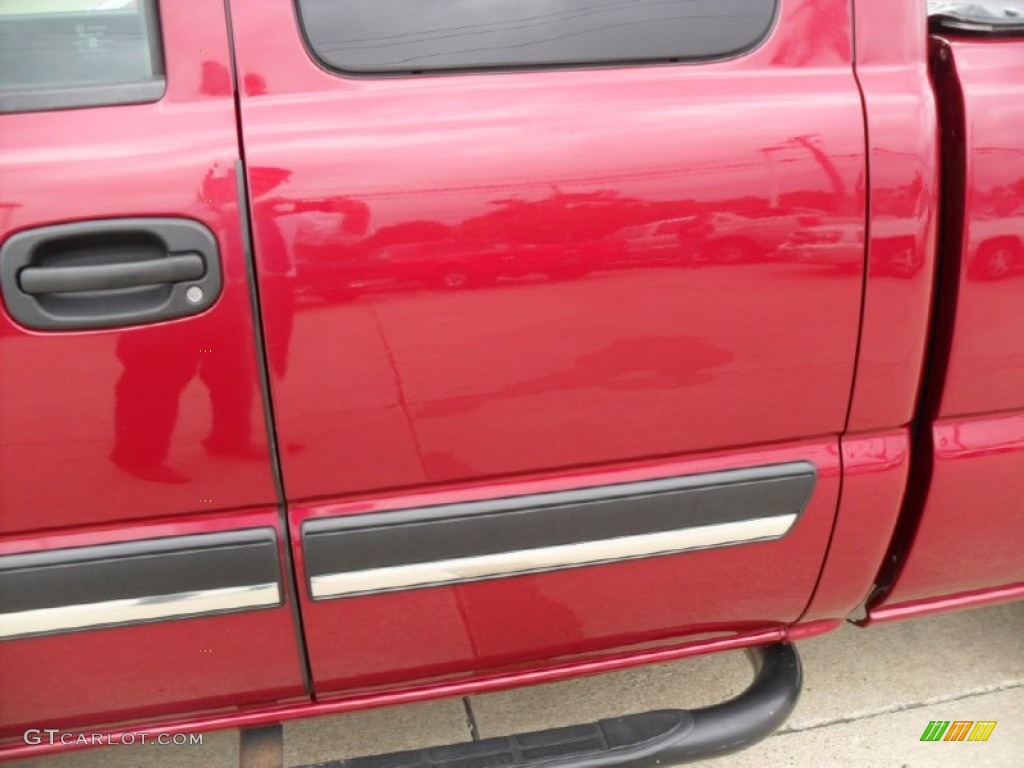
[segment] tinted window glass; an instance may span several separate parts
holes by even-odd
[[[761,40],[771,27],[775,0],[298,0],[302,25],[312,50],[328,67],[358,73],[389,73],[439,70],[614,63],[719,57],[743,51]]]
[[[0,0],[0,111],[16,111],[152,100],[163,92],[163,69],[153,0]]]

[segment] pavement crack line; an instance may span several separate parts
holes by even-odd
[[[850,717],[840,718],[814,723],[801,727],[787,728],[779,731],[773,735],[780,736],[800,733],[843,724],[851,723],[906,711],[911,711],[990,694],[1013,690],[1024,687],[1024,680],[1014,683],[977,689],[956,695],[935,698],[903,705],[899,705]]]
[[[471,737],[473,741],[479,741],[480,739],[479,730],[469,697],[462,697],[468,725]]]

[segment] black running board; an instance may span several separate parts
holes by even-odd
[[[797,704],[802,682],[802,670],[795,647],[785,643],[748,650],[756,675],[753,682],[741,695],[727,702],[699,710],[661,710],[578,725],[434,748],[320,763],[302,768],[603,768],[671,766],[727,754],[749,746],[765,738],[782,725]]]

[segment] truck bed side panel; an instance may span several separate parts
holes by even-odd
[[[873,610],[944,596],[995,588],[1024,581],[1024,515],[1020,512],[1024,491],[1024,259],[1024,74],[1024,39],[969,40],[935,39],[933,55],[936,88],[942,109],[946,209],[942,250],[944,272],[938,307],[934,359],[926,390],[928,427],[922,435],[926,480],[918,490],[916,529],[904,532],[905,561],[890,591]]]

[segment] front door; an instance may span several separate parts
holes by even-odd
[[[235,170],[239,158],[225,10],[220,2],[152,2],[105,3],[59,0],[44,4],[5,0],[0,3],[0,260],[4,309],[0,312],[0,708],[0,733],[14,737],[27,728],[48,728],[290,699],[305,693],[283,564],[284,548],[260,392]]]

